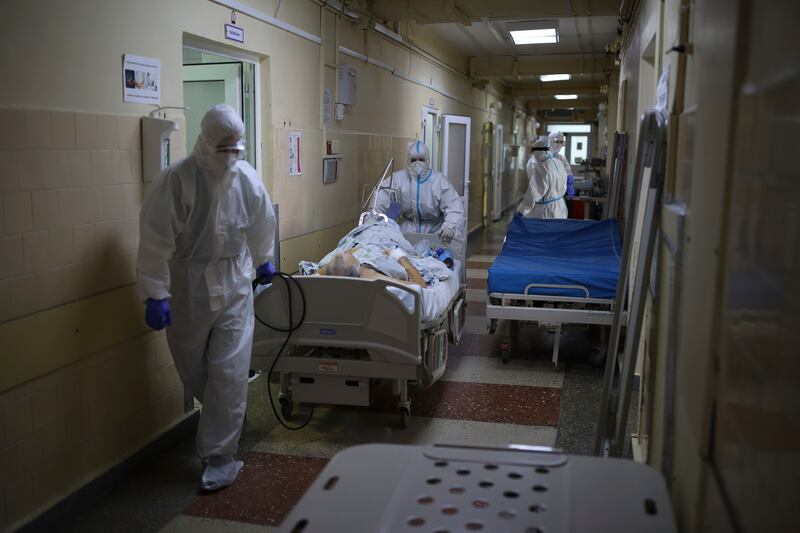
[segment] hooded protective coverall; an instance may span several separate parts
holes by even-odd
[[[403,232],[434,234],[446,228],[453,230],[456,236],[459,236],[465,223],[463,201],[446,176],[430,168],[430,155],[428,147],[421,140],[410,143],[408,150],[409,168],[395,172],[384,180],[382,187],[391,187],[399,191],[400,213],[399,225]],[[388,212],[392,199],[384,188],[377,191],[376,209],[384,214]],[[424,161],[410,161],[424,157]]]
[[[211,108],[203,118],[199,135],[191,155],[166,169],[147,189],[140,215],[140,240],[137,271],[137,288],[141,301],[169,299],[172,310],[172,324],[166,331],[168,344],[181,379],[188,389],[202,404],[196,442],[198,454],[213,467],[215,459],[226,458],[229,464],[237,448],[244,419],[254,322],[252,285],[253,263],[260,265],[272,257],[274,245],[275,215],[270,197],[255,170],[236,153],[222,152],[218,147],[227,141],[241,142],[244,126],[237,112],[229,106],[219,105]],[[235,478],[242,463],[237,466],[228,484]],[[207,486],[204,473],[204,488],[214,488],[214,482]]]
[[[567,177],[566,172],[562,164],[548,153],[547,146],[547,139],[542,137],[533,144],[533,154],[527,165],[529,180],[529,187],[524,198],[517,211],[524,216],[530,218],[567,218],[568,212],[566,204],[563,198],[566,191]]]
[[[559,131],[553,131],[548,136],[548,143],[551,155],[563,164],[566,172],[568,176],[574,176],[571,166],[568,160],[561,152],[565,144],[565,137],[563,133]]]

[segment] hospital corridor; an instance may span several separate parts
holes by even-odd
[[[800,167],[794,157],[800,144],[800,3],[788,0],[234,0],[0,0],[0,532],[280,532],[779,533],[800,530],[795,505],[800,488],[800,354],[793,336],[800,328]]]

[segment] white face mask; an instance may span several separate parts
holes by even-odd
[[[409,169],[412,177],[419,177],[426,172],[428,167],[427,162],[423,161],[414,161],[409,165]]]
[[[219,167],[228,169],[232,168],[244,155],[240,152],[218,152],[214,155]]]

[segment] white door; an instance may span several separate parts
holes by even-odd
[[[492,174],[493,178],[491,186],[492,202],[491,216],[492,220],[497,220],[501,217],[502,211],[502,190],[504,157],[504,149],[503,145],[504,131],[503,125],[495,124],[495,133],[493,143],[493,170]]]
[[[442,172],[449,180],[463,200],[465,217],[467,217],[469,190],[470,140],[470,133],[471,119],[465,116],[445,115],[443,133],[443,165]]]

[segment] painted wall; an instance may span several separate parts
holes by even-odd
[[[299,259],[318,259],[334,246],[359,215],[362,185],[373,184],[389,156],[404,162],[406,145],[419,134],[420,107],[432,99],[441,112],[471,117],[470,227],[480,224],[483,194],[481,126],[487,120],[504,120],[509,136],[512,130],[510,105],[496,118],[487,111],[502,89],[474,87],[464,75],[468,61],[440,42],[426,29],[405,23],[399,31],[449,67],[368,32],[308,1],[282,2],[277,17],[324,39],[321,46],[239,13],[237,24],[245,28],[245,45],[223,40],[223,24],[229,21],[229,10],[215,3],[190,0],[129,2],[96,0],[61,3],[34,0],[0,4],[0,131],[0,341],[0,467],[5,474],[0,483],[0,530],[25,521],[136,451],[183,417],[182,389],[162,335],[146,331],[134,288],[139,209],[143,192],[139,117],[150,111],[150,106],[122,103],[121,65],[124,52],[161,59],[161,105],[182,105],[182,43],[188,37],[239,49],[259,59],[261,86],[262,178],[280,208],[282,269],[293,271]],[[321,112],[323,87],[334,88],[336,62],[353,64],[359,71],[358,103],[338,122],[324,129]],[[344,173],[335,184],[322,184],[320,167],[325,138],[340,140]],[[436,89],[416,84],[337,52],[337,43],[391,65]],[[302,177],[288,176],[288,133],[302,132]],[[169,111],[183,129],[172,136],[172,161],[187,154],[182,113]],[[246,0],[246,4],[274,15],[275,2]]]

